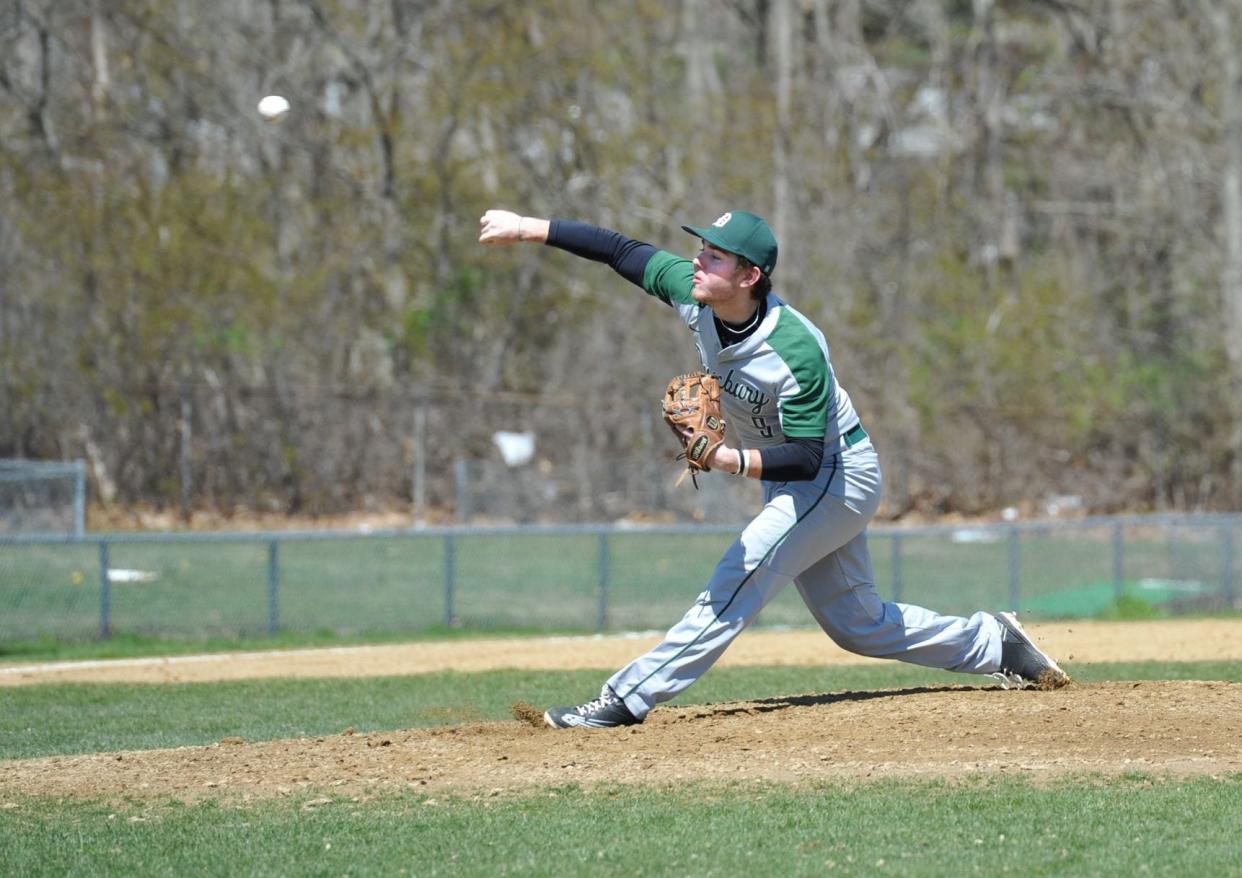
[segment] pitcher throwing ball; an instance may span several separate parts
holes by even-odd
[[[916,606],[885,601],[877,594],[865,532],[879,505],[882,479],[878,456],[845,389],[836,382],[824,335],[813,323],[770,290],[779,247],[766,221],[746,211],[728,211],[704,227],[682,226],[702,243],[693,261],[609,230],[578,222],[525,217],[505,210],[490,210],[481,218],[481,244],[542,243],[604,264],[674,309],[692,332],[704,372],[718,379],[726,438],[706,453],[702,469],[762,482],[764,505],[723,555],[694,604],[655,648],[612,675],[596,698],[581,705],[548,709],[543,718],[549,726],[603,728],[641,723],[653,707],[678,695],[708,670],[768,602],[792,579],[814,619],[834,642],[850,652],[954,671],[997,676],[1004,685],[1058,687],[1070,681],[1057,664],[1031,641],[1012,613],[977,612],[968,618],[948,616]]]

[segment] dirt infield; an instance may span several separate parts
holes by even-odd
[[[806,782],[904,777],[959,777],[975,774],[1014,774],[1046,780],[1069,773],[1215,775],[1242,771],[1242,684],[1204,681],[1079,683],[1051,692],[1002,690],[963,676],[966,685],[780,696],[749,702],[659,708],[642,726],[602,731],[542,729],[521,720],[424,729],[251,743],[230,739],[208,746],[0,762],[0,803],[21,794],[143,799],[218,799],[231,802],[314,793],[322,805],[335,795],[357,798],[394,790],[413,790],[433,803],[448,795],[492,796],[570,784],[666,784],[692,780]],[[608,667],[646,647],[647,639],[523,641],[519,659],[506,653],[514,641],[426,644],[411,649],[436,647],[417,659],[397,652],[403,671],[383,663],[395,659],[388,646],[377,651],[287,653],[285,673],[343,664],[342,673],[415,673],[448,667],[479,669],[472,661],[491,667]],[[1075,663],[1145,659],[1242,661],[1242,622],[1181,622],[1108,625],[1079,623],[1033,628],[1033,633],[1073,671]],[[801,632],[749,633],[729,652],[728,663],[842,663],[847,658],[826,653],[824,638]],[[218,660],[128,667],[139,679],[234,679],[273,671],[268,662],[246,659]],[[56,672],[30,670],[6,675],[8,685],[66,679]],[[78,668],[100,679],[117,679],[117,668]]]

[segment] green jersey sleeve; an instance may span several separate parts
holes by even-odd
[[[815,335],[810,332],[805,324],[787,311],[783,311],[776,327],[767,341],[783,361],[791,379],[778,400],[782,432],[789,438],[822,438],[825,434],[833,387],[833,380],[826,352]]]
[[[670,305],[695,303],[692,295],[694,270],[692,261],[660,249],[649,260],[645,268],[642,285],[645,291]]]

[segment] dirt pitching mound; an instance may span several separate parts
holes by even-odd
[[[512,715],[515,719],[526,723],[536,728],[544,726],[542,711],[525,701],[519,701],[510,706],[510,710]]]
[[[378,733],[352,733],[318,738],[47,758],[0,763],[0,800],[22,794],[82,797],[243,801],[312,792],[358,798],[410,788],[429,797],[502,795],[567,784],[670,784],[688,781],[767,781],[798,784],[820,781],[1003,774],[1049,779],[1071,773],[1211,775],[1242,771],[1242,749],[1237,732],[1242,709],[1242,684],[1194,681],[1076,684],[1052,691],[953,686],[804,694],[751,701],[656,709],[643,725],[612,730],[541,730],[524,720]]]

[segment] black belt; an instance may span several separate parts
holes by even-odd
[[[852,428],[843,434],[842,438],[846,447],[851,448],[869,437],[859,422]]]

